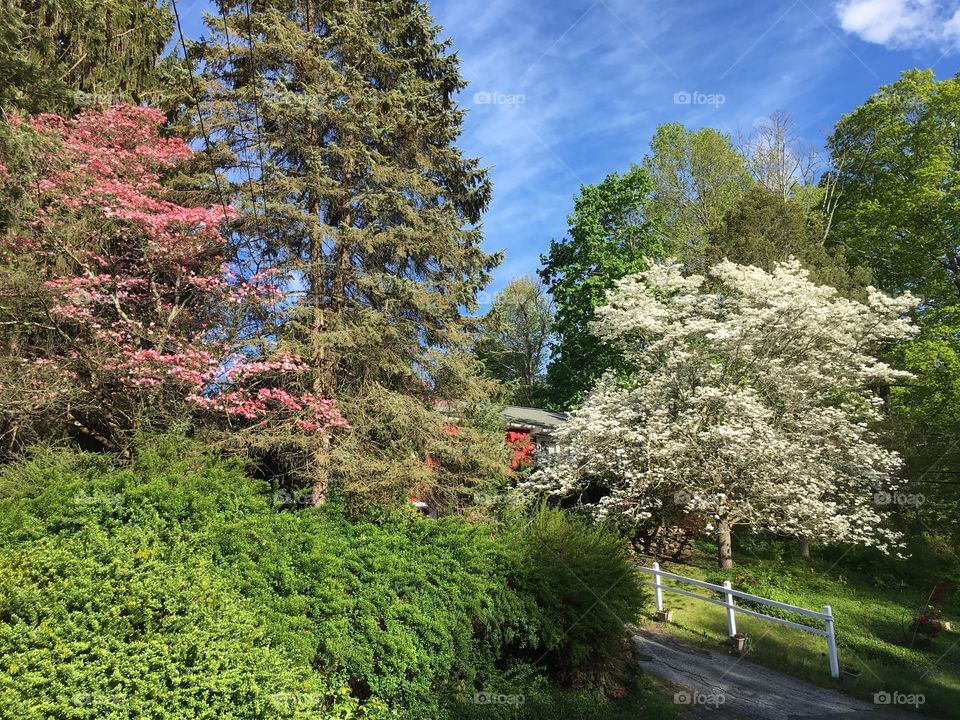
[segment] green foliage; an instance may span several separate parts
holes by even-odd
[[[811,207],[808,198],[802,197],[786,197],[756,184],[724,215],[722,221],[709,230],[705,255],[710,265],[725,259],[744,265],[752,265],[771,272],[775,265],[795,256],[810,273],[810,279],[817,284],[834,286],[847,295],[861,291],[868,284],[869,274],[865,269],[857,268],[850,270],[838,248],[828,249],[824,246],[823,216],[817,208]]]
[[[5,663],[1,691],[4,710],[12,717],[89,718],[109,713],[113,717],[217,717],[228,704],[268,710],[271,690],[304,689],[305,674],[291,665],[229,575],[221,573],[213,551],[216,537],[238,523],[258,501],[238,482],[239,474],[224,467],[210,467],[200,474],[183,474],[174,466],[161,473],[149,457],[140,471],[112,469],[104,458],[46,454],[23,467],[3,473],[0,518],[4,543],[0,555],[0,643]]]
[[[679,716],[667,689],[636,669],[631,669],[629,676],[623,678],[623,683],[613,698],[592,690],[571,690],[551,685],[541,676],[528,684],[529,688],[520,705],[500,704],[479,704],[473,701],[460,704],[454,708],[454,717],[458,720],[638,720],[673,720]],[[517,683],[507,682],[498,686],[511,687]]]
[[[568,238],[552,240],[548,254],[541,257],[540,277],[548,287],[556,305],[555,339],[547,372],[550,406],[563,409],[578,405],[586,392],[606,370],[622,366],[623,360],[617,352],[603,344],[588,330],[596,308],[606,302],[606,293],[618,279],[646,268],[649,260],[663,257],[663,248],[646,216],[646,199],[652,188],[647,172],[634,165],[625,174],[612,173],[597,185],[584,185],[575,199],[573,212],[568,218]]]
[[[956,439],[960,433],[960,342],[957,337],[960,326],[960,305],[928,310],[920,315],[920,334],[896,349],[895,358],[915,377],[904,385],[891,388],[887,424],[889,441],[906,459],[905,477],[908,482],[904,490],[923,501],[899,508],[899,521],[913,533],[932,528],[953,537],[955,546],[960,538],[960,520],[957,510],[960,505],[960,487],[957,483],[960,457]]]
[[[960,291],[960,255],[955,238],[960,216],[960,150],[957,140],[957,120],[960,115],[960,77],[936,81],[932,71],[909,70],[897,82],[882,87],[861,106],[841,119],[828,142],[838,191],[833,234],[848,249],[850,262],[870,268],[875,285],[888,292],[910,290],[929,303],[956,302]]]
[[[697,131],[687,130],[681,123],[667,123],[659,126],[650,144],[651,152],[643,161],[643,167],[650,179],[651,195],[646,214],[663,238],[667,255],[683,260],[694,271],[701,272],[707,267],[703,254],[708,233],[720,223],[725,213],[734,207],[752,182],[743,155],[735,149],[727,135],[713,128],[704,128]]]
[[[541,659],[566,677],[587,672],[596,673],[599,678],[616,666],[624,651],[622,629],[625,623],[633,623],[638,617],[644,601],[644,595],[624,541],[603,526],[593,525],[564,511],[542,505],[518,540],[524,563],[524,571],[518,581],[519,588],[540,599],[541,609],[547,621],[542,627],[541,645],[536,651],[545,653]]]
[[[584,645],[594,639],[575,629],[570,640],[559,634],[595,601],[586,589],[567,582],[558,598],[551,595],[563,561],[600,593],[612,560],[588,553],[617,551],[611,542],[555,516],[516,537],[499,539],[490,527],[448,517],[434,522],[407,512],[373,514],[349,522],[334,508],[282,513],[244,477],[240,466],[182,452],[175,440],[162,439],[127,467],[115,467],[103,456],[45,452],[0,474],[0,704],[9,717],[118,718],[446,718],[480,689],[523,694],[548,693],[543,667],[529,662],[553,646],[571,648],[580,662],[595,658]],[[602,649],[624,634],[624,626],[603,614],[585,619]],[[627,579],[603,600],[626,621],[638,606]],[[549,575],[528,553],[545,532],[550,539]]]
[[[0,107],[5,111],[18,110],[25,113],[54,112],[69,115],[87,103],[109,104],[126,100],[140,101],[157,89],[157,61],[172,34],[173,24],[169,6],[149,0],[114,0],[104,3],[93,0],[18,0],[0,5]]]
[[[960,148],[957,125],[960,114],[960,76],[937,81],[931,69],[905,71],[897,82],[882,87],[863,104],[838,122],[828,144],[835,170],[827,179],[837,186],[833,236],[844,247],[850,264],[868,268],[877,287],[892,292],[910,291],[924,300],[917,312],[918,337],[897,347],[892,356],[916,376],[902,386],[891,388],[887,427],[889,442],[905,456],[907,492],[924,496],[926,501],[917,508],[905,507],[899,512],[902,525],[915,532],[925,524],[960,537],[956,516],[960,497],[955,483],[958,455],[955,439],[960,429],[958,410],[960,383],[960,254],[956,229],[960,223]]]
[[[51,139],[36,131],[26,123],[1,122],[0,127],[0,162],[6,171],[0,183],[0,232],[5,232],[13,228],[21,229],[25,219],[31,218],[36,209],[36,194],[30,183],[30,178],[37,178],[35,160],[41,154],[37,151],[52,149],[54,143]]]
[[[422,1],[394,0],[365,4],[344,0],[322,3],[245,3],[217,0],[203,39],[189,48],[199,72],[178,78],[184,132],[201,135],[191,87],[198,86],[205,126],[217,146],[207,157],[225,171],[221,180],[242,215],[234,225],[237,253],[271,269],[292,298],[277,328],[250,328],[249,332],[297,353],[310,365],[314,389],[333,397],[352,428],[338,442],[304,447],[283,439],[253,438],[263,455],[280,454],[288,472],[312,481],[318,498],[333,484],[382,501],[399,497],[422,483],[433,484],[423,467],[428,455],[463,456],[461,442],[439,432],[445,420],[435,405],[446,401],[473,403],[486,393],[467,349],[475,319],[462,312],[477,309],[477,297],[501,256],[483,251],[480,221],[492,193],[487,170],[456,145],[464,118],[453,97],[465,84],[458,61]],[[460,462],[454,494],[463,497],[490,478],[500,452],[492,437],[473,434],[478,463]]]
[[[483,365],[486,373],[506,386],[511,403],[523,406],[538,406],[544,392],[544,371],[548,357],[550,333],[554,319],[554,308],[551,300],[542,284],[530,277],[522,277],[512,281],[496,296],[488,313],[482,318],[480,333],[474,347],[474,353]]]

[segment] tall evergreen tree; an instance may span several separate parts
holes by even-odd
[[[211,156],[223,168],[244,215],[236,230],[238,257],[275,270],[291,295],[289,314],[276,341],[310,361],[316,392],[337,394],[353,430],[332,446],[316,446],[298,455],[317,502],[325,499],[331,481],[344,481],[350,490],[397,496],[414,488],[420,497],[449,486],[457,477],[479,481],[499,467],[469,445],[473,439],[466,417],[473,399],[479,400],[469,354],[463,351],[473,322],[468,316],[499,257],[483,252],[479,221],[492,191],[486,170],[455,146],[464,117],[453,96],[465,86],[457,62],[423,4],[414,0],[220,0],[207,20],[209,37],[187,48],[192,60],[201,64],[195,101],[212,145]],[[456,431],[450,431],[451,414],[456,415]]]
[[[129,100],[139,102],[156,89],[158,60],[171,36],[173,27],[170,8],[153,0],[112,0],[108,2],[93,0],[15,0],[0,4],[0,110],[17,110],[31,114],[42,111],[70,114],[86,104],[107,104]]]

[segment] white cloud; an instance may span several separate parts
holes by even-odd
[[[865,41],[894,49],[917,48],[927,46],[951,47],[960,39],[960,4],[955,0],[842,0],[837,4],[836,12],[842,28],[847,32],[856,35]]]

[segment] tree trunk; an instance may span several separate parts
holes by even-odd
[[[805,536],[800,536],[799,541],[799,546],[800,556],[804,558],[810,558],[810,549],[809,538]]]
[[[311,505],[316,506],[325,503],[329,487],[329,480],[327,472],[324,470],[315,469],[312,475],[311,498]],[[319,452],[315,452],[315,455],[319,455]]]
[[[726,520],[722,520],[717,528],[718,548],[718,559],[720,568],[725,569],[729,569],[733,567],[731,533],[731,528],[730,523]]]
[[[315,394],[322,397],[326,395],[330,386],[330,376],[332,364],[332,353],[328,353],[324,335],[326,328],[326,300],[324,296],[327,276],[324,257],[323,238],[315,227],[310,233],[310,252],[309,289],[311,301],[312,323],[309,347],[313,376],[312,389]],[[329,449],[329,435],[325,434],[311,453],[311,505],[319,505],[326,501],[329,489],[329,463],[327,458]],[[320,219],[320,204],[316,197],[311,195],[307,207],[309,215],[315,219]]]
[[[326,501],[329,489],[329,464],[328,460],[329,444],[329,436],[325,434],[319,445],[312,453],[311,484],[311,505],[321,505]]]

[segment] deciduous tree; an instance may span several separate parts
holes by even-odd
[[[839,121],[828,143],[839,193],[834,222],[834,236],[848,248],[851,262],[869,267],[877,286],[889,292],[909,290],[922,297],[925,303],[956,303],[960,297],[960,248],[957,241],[957,229],[960,225],[960,77],[949,78],[938,82],[931,71],[912,70],[904,73],[898,82],[881,87],[867,102]]]
[[[626,174],[611,173],[598,185],[583,185],[574,202],[574,211],[568,218],[568,238],[551,241],[549,253],[541,258],[543,266],[539,272],[556,304],[552,351],[547,373],[550,403],[555,408],[564,409],[578,405],[586,392],[605,371],[622,363],[619,353],[588,331],[596,309],[606,301],[606,293],[618,279],[646,268],[649,257],[662,257],[663,245],[647,219],[646,204],[652,186],[643,168],[634,165]]]
[[[687,266],[701,272],[705,267],[703,255],[708,233],[720,223],[725,213],[733,207],[753,182],[746,168],[746,159],[733,145],[728,136],[713,128],[704,128],[697,131],[687,130],[680,122],[660,125],[650,144],[651,152],[643,161],[643,167],[651,180],[651,195],[646,214],[663,237],[667,255],[683,259]]]
[[[960,457],[955,442],[960,427],[955,406],[960,379],[960,247],[957,230],[960,225],[960,76],[937,80],[931,70],[905,71],[897,82],[882,87],[865,102],[838,122],[828,144],[834,169],[823,180],[835,197],[832,240],[844,246],[851,264],[868,267],[877,286],[889,292],[909,290],[923,299],[916,314],[920,332],[917,338],[898,347],[897,356],[915,376],[910,382],[891,388],[887,423],[891,445],[905,453],[907,478],[925,483],[911,490],[931,499],[918,509],[928,526],[958,534],[955,518],[960,502],[953,480]]]
[[[331,400],[298,383],[308,368],[300,358],[262,344],[251,346],[242,332],[249,313],[265,313],[280,299],[269,275],[244,279],[226,262],[228,247],[219,227],[234,211],[228,207],[185,207],[167,199],[161,179],[193,151],[181,139],[162,136],[163,113],[130,105],[85,112],[70,120],[54,115],[41,115],[28,124],[15,118],[4,125],[7,146],[19,148],[17,173],[0,172],[3,193],[16,197],[20,211],[0,238],[0,323],[3,438],[9,452],[32,440],[71,434],[89,447],[124,452],[138,428],[171,422],[187,413],[215,413],[235,427],[257,426],[258,434],[276,432],[281,425],[304,435],[325,435],[331,427],[344,425]]]
[[[542,400],[544,389],[544,374],[549,354],[549,342],[554,316],[553,304],[543,284],[529,276],[512,280],[496,297],[489,312],[482,318],[480,334],[473,349],[489,375],[507,386],[512,401],[518,405],[535,406]]]
[[[530,487],[564,494],[599,486],[604,494],[594,505],[601,514],[620,513],[640,520],[670,502],[704,519],[717,536],[721,566],[731,567],[731,531],[737,524],[829,542],[861,543],[889,550],[897,540],[896,533],[884,527],[884,511],[874,505],[875,493],[892,488],[900,457],[878,445],[870,427],[881,415],[873,386],[905,377],[873,355],[880,345],[908,337],[913,329],[905,314],[916,304],[910,295],[895,299],[872,289],[866,304],[840,297],[833,288],[813,284],[795,260],[766,271],[725,262],[711,268],[712,285],[701,275],[683,275],[677,262],[663,263],[619,281],[593,327],[600,338],[618,347],[636,368],[627,379],[608,373],[559,434],[566,451],[534,476]]]
[[[807,188],[815,185],[822,162],[816,149],[804,143],[799,137],[795,120],[789,113],[779,110],[758,122],[753,130],[740,140],[740,150],[745,158],[746,167],[757,183],[768,191],[785,200],[799,194],[803,194]]]

